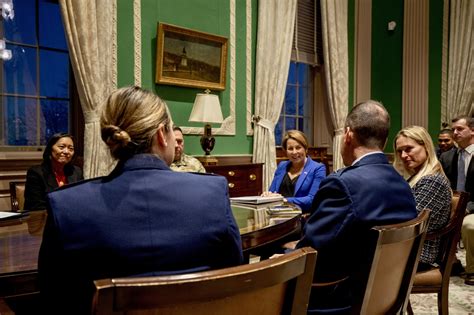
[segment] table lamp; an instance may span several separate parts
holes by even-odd
[[[195,99],[192,111],[189,118],[190,122],[205,122],[204,131],[200,141],[202,149],[205,150],[206,162],[211,163],[217,163],[217,160],[210,157],[210,153],[213,149],[215,143],[215,139],[212,135],[212,128],[210,123],[223,123],[223,117],[218,96],[210,93],[210,90],[206,89],[204,93],[198,93]]]

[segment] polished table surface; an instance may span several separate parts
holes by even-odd
[[[37,260],[42,238],[43,229],[46,221],[46,211],[31,211],[24,217],[0,221],[0,297],[4,297],[37,292]],[[243,250],[247,257],[252,251],[273,243],[300,229],[300,214],[295,214],[283,217],[270,215],[264,210],[253,210],[233,207],[233,212],[240,229]]]

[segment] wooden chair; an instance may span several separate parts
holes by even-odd
[[[440,244],[441,262],[439,267],[429,270],[416,273],[413,283],[411,294],[432,293],[437,293],[438,305],[438,314],[448,314],[449,281],[452,267],[455,257],[457,244],[460,238],[462,224],[470,194],[466,192],[458,192],[454,191],[451,206],[451,215],[448,223],[444,228],[426,234],[426,240],[440,238]],[[413,314],[411,306],[408,307],[408,313]]]
[[[16,212],[17,211],[22,210],[24,209],[24,205],[25,197],[24,199],[25,185],[26,181],[16,181],[12,182],[9,182],[10,194],[11,206],[11,210]]]
[[[15,315],[15,314],[11,308],[8,305],[5,300],[0,298],[0,314],[3,315]]]
[[[393,314],[403,312],[407,304],[409,294],[421,251],[428,225],[429,211],[425,209],[420,213],[418,217],[410,221],[398,224],[374,227],[371,231],[377,239],[374,255],[370,269],[364,297],[361,305],[353,305],[353,313],[358,314]]]
[[[306,314],[310,291],[316,260],[316,250],[306,247],[273,259],[262,261],[257,263],[216,270],[180,275],[138,278],[125,278],[107,279],[95,281],[96,290],[93,301],[93,314],[99,315],[110,314],[216,314]]]

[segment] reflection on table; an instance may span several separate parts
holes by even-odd
[[[19,218],[0,221],[0,298],[37,292],[38,288],[37,277],[37,262],[44,226],[46,222],[46,211],[32,211],[23,217]],[[256,212],[249,209],[232,209],[239,225],[244,253],[248,256],[253,249],[260,248],[280,239],[300,228],[300,215],[296,213],[285,217],[272,215],[266,212]]]
[[[0,221],[0,297],[36,292],[37,290],[37,262],[40,245],[41,245],[42,235],[47,215],[45,211],[34,211],[23,217],[15,219]]]
[[[257,207],[250,206],[232,205],[232,210],[241,234],[242,246],[245,254],[251,253],[255,250],[270,245],[287,236],[300,230],[300,226],[301,210],[292,204],[282,204],[269,206],[261,205]]]

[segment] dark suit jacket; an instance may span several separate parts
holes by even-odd
[[[297,247],[311,246],[318,251],[318,260],[316,265],[315,276],[315,281],[330,281],[348,276],[351,280],[350,287],[341,292],[349,300],[336,296],[336,308],[345,306],[337,303],[351,303],[360,297],[364,292],[366,283],[366,272],[370,266],[374,245],[369,242],[368,232],[373,226],[397,223],[407,221],[417,216],[416,205],[411,189],[407,183],[388,162],[384,154],[380,153],[366,156],[352,166],[347,167],[332,174],[322,181],[312,206],[312,212],[304,228],[304,235]],[[328,297],[318,296],[319,301],[327,301]],[[334,306],[327,305],[328,310]]]
[[[322,179],[324,179],[326,175],[326,170],[324,164],[313,161],[310,157],[308,157],[303,170],[298,179],[295,186],[295,192],[293,197],[285,198],[290,202],[299,206],[305,212],[309,211],[315,195],[318,189]],[[291,161],[284,161],[279,163],[273,180],[268,191],[277,192],[288,170],[287,169]]]
[[[92,279],[144,275],[159,275],[199,271],[237,265],[243,262],[240,234],[231,211],[226,178],[215,175],[173,172],[163,161],[151,154],[140,154],[121,164],[107,177],[91,179],[48,194],[50,207],[39,258],[39,269],[41,292],[45,301],[50,302],[49,309],[59,301],[68,306],[68,312],[83,313],[90,312]]]
[[[456,190],[458,170],[458,150],[451,150],[441,154],[440,159],[443,169],[451,184],[451,189]],[[470,204],[468,207],[468,209],[473,212],[474,204],[471,203],[474,202],[474,158],[471,158],[467,173],[465,185],[465,190],[470,193]]]
[[[46,198],[46,194],[58,188],[58,185],[56,181],[55,176],[49,163],[43,163],[43,164],[31,167],[27,172],[25,188],[25,199],[24,210],[33,210],[46,209],[47,207]],[[67,165],[64,170],[68,184],[74,183],[83,180],[83,173],[81,168],[71,165]]]

